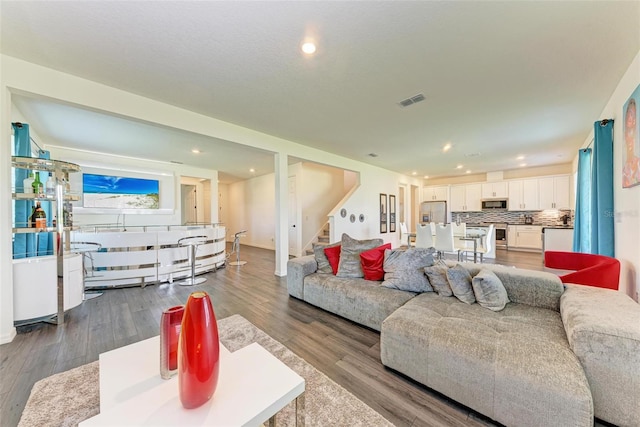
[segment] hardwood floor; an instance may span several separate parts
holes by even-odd
[[[42,378],[97,360],[100,353],[157,335],[162,309],[185,303],[189,294],[197,289],[210,293],[218,319],[238,313],[282,343],[398,426],[474,426],[493,425],[489,420],[383,366],[380,361],[380,349],[378,333],[288,296],[285,279],[274,276],[274,251],[242,246],[242,258],[249,262],[241,267],[228,267],[206,275],[208,281],[193,288],[167,284],[138,288],[107,290],[103,296],[85,302],[67,313],[65,325],[57,326],[42,323],[21,330],[12,343],[0,346],[0,426],[16,426],[33,385]],[[541,254],[498,250],[497,263],[539,270],[543,269]]]

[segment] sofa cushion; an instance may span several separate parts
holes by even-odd
[[[500,313],[487,310],[478,304],[467,305],[454,298],[441,298],[433,293],[424,293],[417,296],[398,309],[383,322],[381,334],[381,359],[384,364],[505,425],[516,426],[591,426],[593,422],[593,406],[588,382],[578,360],[569,347],[559,313],[555,311],[522,304],[510,303]]]
[[[423,292],[434,292],[424,272],[424,268],[433,264],[433,253],[436,251],[432,248],[410,248],[406,250],[385,250],[384,263],[384,281],[381,285],[388,288],[420,293]]]
[[[356,240],[344,233],[342,236],[340,260],[338,270],[336,276],[343,278],[362,278],[364,275],[361,265],[360,257],[360,253],[382,245],[383,243],[382,239]]]
[[[408,292],[383,287],[379,282],[369,281],[362,278],[346,279],[324,274],[312,274],[305,277],[304,282],[304,301],[370,328],[379,331],[383,320],[417,294]]]
[[[448,297],[453,296],[453,292],[449,284],[446,273],[449,267],[443,260],[439,260],[433,265],[425,268],[424,270],[431,285],[434,290],[441,296]]]
[[[640,305],[622,292],[601,288],[571,284],[567,284],[565,293],[561,296],[561,315],[571,348],[582,364],[591,387],[594,402],[595,416],[608,422],[622,426],[640,426]]]
[[[468,270],[459,264],[446,270],[446,274],[448,281],[453,293],[459,300],[468,304],[472,304],[476,302],[472,287],[472,278]]]
[[[328,245],[314,243],[312,246],[314,254],[314,257],[317,263],[317,272],[325,274],[332,274],[332,269],[324,250],[327,248],[332,247],[339,246],[340,244],[339,242]]]
[[[559,312],[560,304],[560,297],[564,291],[564,287],[558,276],[549,272],[535,271],[499,265],[466,263],[461,263],[470,273],[472,277],[478,274],[481,269],[489,269],[493,271],[502,282],[507,292],[509,300],[513,302],[525,304],[536,307],[551,309]]]
[[[341,252],[341,245],[337,244],[339,245],[334,245],[329,247],[325,247],[324,252],[327,259],[331,267],[332,272],[333,276],[337,274],[338,268]]]
[[[383,266],[385,249],[391,249],[391,244],[388,243],[370,250],[360,253],[361,264],[365,280],[376,281],[382,281],[384,278],[384,271]]]
[[[482,269],[477,275],[472,278],[472,286],[475,297],[477,301],[481,306],[494,311],[499,311],[503,309],[509,301],[508,296],[503,284],[493,271],[486,269]]]

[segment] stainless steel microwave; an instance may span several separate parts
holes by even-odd
[[[508,206],[508,200],[506,199],[502,199],[498,200],[494,199],[495,200],[483,200],[482,203],[482,209],[485,210],[506,210]]]

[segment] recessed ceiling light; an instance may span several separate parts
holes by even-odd
[[[522,163],[518,166],[522,167],[526,167],[527,165],[527,163]]]
[[[198,149],[192,149],[192,151],[191,149],[192,153],[196,154],[200,154],[202,152]]]
[[[430,176],[426,175],[425,174],[424,179],[429,179],[429,177]]]
[[[471,173],[471,170],[466,170],[466,173],[469,174]]]
[[[452,148],[452,144],[450,143],[448,143],[443,146],[443,152],[447,152],[448,151]]]
[[[418,172],[414,171],[412,173],[413,176],[417,175],[417,173]]]
[[[256,171],[254,170],[256,169],[253,168],[249,169],[250,174],[251,173],[254,173]]]
[[[462,169],[463,167],[464,166],[460,164],[456,166],[456,169]]]
[[[305,42],[302,46],[301,48],[304,53],[310,55],[316,52],[316,46],[314,43],[310,42]]]
[[[515,159],[520,160],[524,160],[525,156],[524,155],[520,155]]]

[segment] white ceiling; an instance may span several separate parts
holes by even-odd
[[[640,1],[551,1],[281,2],[139,1],[1,2],[1,49],[3,53],[296,142],[407,174],[446,176],[517,168],[523,154],[528,167],[570,162],[585,139],[616,86],[640,48]],[[104,151],[109,147],[124,155],[141,156],[152,147],[158,156],[200,166],[203,157],[190,155],[191,146],[201,143],[227,166],[239,161],[238,171],[251,167],[232,144],[164,128],[150,129],[148,125],[24,97],[17,101],[26,118],[38,123],[38,134],[57,143]],[[75,127],[60,125],[63,116],[74,114],[74,124],[87,120],[100,126],[85,126],[80,139]],[[315,39],[319,49],[313,57],[304,57],[299,48],[304,39]],[[398,106],[398,101],[422,92],[427,100],[404,109]],[[273,168],[272,156],[251,150],[256,162],[263,160]],[[446,154],[440,149],[449,141],[454,147]]]

